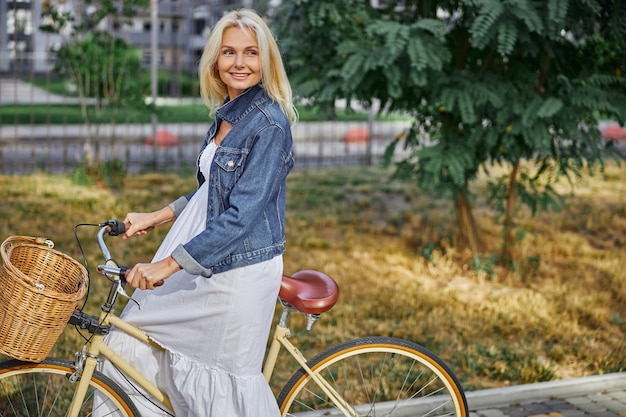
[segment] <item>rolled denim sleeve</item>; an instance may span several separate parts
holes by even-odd
[[[193,275],[200,275],[207,278],[211,277],[213,273],[211,268],[206,268],[196,261],[187,251],[182,244],[177,246],[174,250],[171,255],[174,260],[187,272]]]
[[[178,217],[182,212],[186,206],[188,202],[189,201],[187,197],[183,196],[182,196],[168,205],[169,208],[173,211],[175,216]]]

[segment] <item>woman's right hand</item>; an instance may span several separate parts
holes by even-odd
[[[128,213],[125,218],[124,221],[126,228],[126,232],[122,235],[123,239],[127,239],[131,237],[140,236],[144,235],[150,231],[154,229],[155,225],[154,221],[155,217],[153,213]]]
[[[159,225],[174,220],[176,216],[170,207],[168,206],[156,211],[148,213],[128,213],[124,221],[126,228],[126,232],[122,235],[123,239],[127,239],[131,237],[140,236],[144,235]]]

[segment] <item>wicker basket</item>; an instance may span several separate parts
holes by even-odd
[[[40,362],[47,356],[60,336],[79,300],[84,296],[88,286],[88,275],[86,269],[72,258],[51,248],[52,243],[44,238],[37,238],[21,236],[13,236],[6,239],[0,247],[0,255],[3,263],[0,269],[0,352],[20,360]]]

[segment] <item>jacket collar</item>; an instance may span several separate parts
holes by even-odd
[[[258,84],[243,92],[232,100],[227,99],[223,105],[216,110],[216,116],[232,125],[234,125],[255,107],[261,103],[269,99],[263,88]]]

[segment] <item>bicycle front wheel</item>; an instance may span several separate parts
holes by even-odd
[[[6,417],[29,416],[66,416],[75,390],[76,384],[69,381],[69,377],[74,371],[72,362],[67,360],[54,358],[48,358],[40,363],[34,363],[11,360],[0,363],[0,416]],[[102,374],[96,371],[90,381],[88,391],[79,413],[79,417],[92,416],[138,417],[140,415],[133,403],[118,385]]]
[[[373,336],[346,341],[318,354],[307,363],[312,372],[322,378],[331,389],[352,412],[347,415],[381,417],[417,416],[440,417],[445,416],[468,417],[466,398],[459,381],[446,364],[432,352],[413,342],[389,337]],[[343,416],[339,408],[302,367],[291,378],[279,394],[278,401],[282,416],[310,415]],[[321,413],[306,413],[316,410]]]

